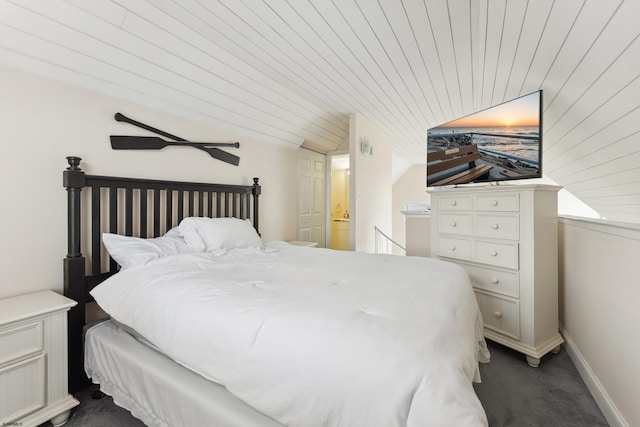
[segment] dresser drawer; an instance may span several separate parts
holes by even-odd
[[[490,265],[514,269],[518,269],[518,243],[504,243],[489,241],[478,240],[474,242],[474,252],[475,256],[474,261],[485,264]]]
[[[439,198],[438,208],[442,211],[466,211],[472,209],[472,199],[470,195],[462,195],[458,196],[452,195],[447,196],[443,196]]]
[[[0,367],[18,360],[35,355],[43,351],[43,320],[35,321],[10,327],[0,329]]]
[[[485,237],[514,240],[518,240],[519,236],[519,218],[518,214],[477,214],[476,219],[476,236]]]
[[[472,225],[471,214],[467,213],[462,213],[456,214],[452,213],[440,214],[438,229],[440,233],[468,235],[472,234]]]
[[[519,294],[519,272],[506,271],[464,264],[463,266],[469,275],[474,287],[518,298]]]
[[[519,302],[497,296],[487,294],[476,290],[475,294],[484,322],[484,327],[495,331],[515,339],[520,339],[519,318]]]
[[[471,260],[471,243],[469,239],[463,239],[444,237],[440,237],[438,241],[438,255],[442,257],[454,258],[461,260]]]
[[[476,199],[476,209],[483,211],[510,212],[515,212],[519,211],[519,193],[509,193],[511,194],[489,195],[478,195]]]

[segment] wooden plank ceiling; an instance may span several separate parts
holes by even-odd
[[[544,173],[608,219],[640,223],[640,25],[640,1],[634,0],[153,0],[0,0],[0,62],[151,106],[268,142],[296,148],[302,144],[323,153],[335,149],[348,138],[348,114],[358,112],[379,126],[393,140],[393,175],[396,180],[412,165],[425,162],[426,129],[539,89],[544,89]]]

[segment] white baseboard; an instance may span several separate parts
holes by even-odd
[[[565,340],[565,347],[569,356],[603,414],[611,427],[630,427],[598,379],[570,336],[563,327],[561,333]]]

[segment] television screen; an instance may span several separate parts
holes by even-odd
[[[542,152],[542,90],[532,93],[439,126],[428,130],[427,147],[427,187],[533,178],[541,178]]]

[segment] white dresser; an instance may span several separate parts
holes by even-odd
[[[455,262],[465,268],[471,279],[484,322],[485,337],[526,354],[529,365],[537,367],[542,356],[551,351],[557,351],[563,340],[558,331],[558,284],[557,195],[560,187],[540,184],[508,185],[430,190],[432,227],[431,242],[432,256]]]
[[[49,420],[56,427],[68,421],[70,409],[78,405],[78,401],[68,394],[67,362],[67,311],[77,302],[49,290],[4,299],[0,299],[0,426],[8,425],[26,427],[39,425]]]

